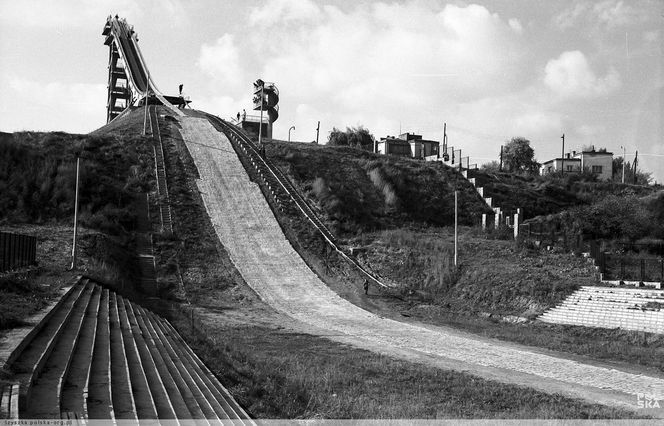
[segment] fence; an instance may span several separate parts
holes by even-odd
[[[634,281],[645,282],[659,282],[664,284],[664,257],[658,257],[619,253],[613,253],[603,250],[601,246],[601,242],[593,241],[590,244],[590,253],[603,277],[606,280]]]
[[[581,249],[584,239],[582,234],[566,228],[558,223],[530,222],[519,224],[518,236],[523,240],[539,241],[541,245],[560,246],[568,250],[577,250]]]
[[[4,232],[0,232],[0,272],[4,272],[36,263],[36,250],[37,242],[36,237],[32,236]]]

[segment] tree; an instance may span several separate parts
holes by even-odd
[[[519,172],[533,174],[537,174],[540,164],[534,160],[534,150],[530,145],[530,141],[522,137],[515,137],[506,143],[503,149],[503,162],[505,170],[511,172]]]
[[[479,168],[483,171],[490,172],[498,172],[500,169],[500,164],[498,161],[494,160],[493,161],[486,163],[482,164]]]
[[[347,127],[346,131],[342,131],[335,126],[328,137],[328,145],[333,146],[349,146],[369,150],[373,150],[374,140],[374,136],[369,131],[361,125],[357,127]]]
[[[636,174],[636,183],[635,181],[633,164],[628,161],[625,164],[625,183],[635,183],[639,185],[649,185],[653,180],[651,172],[642,171],[637,169]],[[622,182],[622,170],[624,158],[622,156],[613,158],[612,182]]]

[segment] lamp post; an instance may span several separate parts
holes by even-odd
[[[294,130],[295,128],[295,126],[291,126],[289,129],[288,134],[288,142],[290,142],[291,138],[291,130]]]
[[[263,115],[264,93],[264,83],[260,81],[261,85],[260,86],[261,90],[260,99],[260,115],[259,134],[259,146],[262,146],[262,135]]]

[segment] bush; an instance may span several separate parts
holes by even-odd
[[[638,198],[634,196],[622,197],[611,195],[589,206],[578,207],[572,210],[572,214],[579,223],[584,234],[592,235],[596,238],[609,239],[616,239],[623,238],[634,241],[661,231],[661,226],[653,212]]]

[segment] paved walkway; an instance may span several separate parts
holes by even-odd
[[[508,343],[495,342],[432,326],[418,326],[383,318],[363,310],[340,297],[330,289],[311,271],[286,239],[257,185],[250,181],[227,138],[212,127],[207,120],[198,118],[181,118],[182,134],[201,176],[198,185],[217,234],[243,278],[268,304],[292,317],[326,332],[326,337],[374,351],[440,367],[465,371],[495,380],[522,385],[614,406],[637,408],[637,394],[646,394],[664,398],[664,377],[656,377],[589,364]]]

